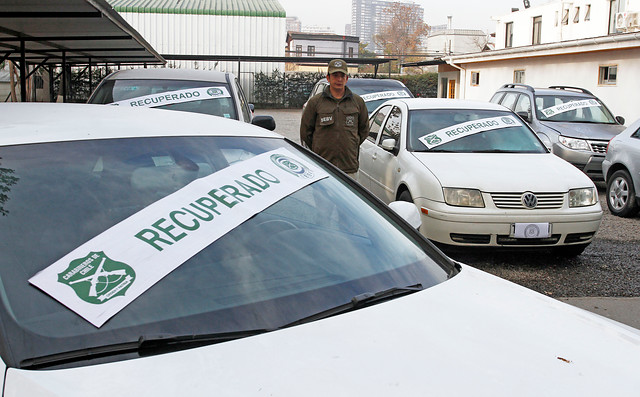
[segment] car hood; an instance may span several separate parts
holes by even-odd
[[[609,140],[613,137],[621,132],[626,128],[622,125],[616,124],[578,123],[558,122],[540,122],[540,124],[557,132],[564,136],[583,139],[605,140]]]
[[[462,264],[462,271],[452,279],[424,291],[356,311],[311,323],[226,343],[157,356],[66,370],[32,371],[10,369],[6,374],[5,395],[92,396],[135,395],[305,396],[384,396],[441,395],[458,396],[631,395],[640,390],[640,332]]]
[[[414,156],[437,177],[443,187],[475,188],[485,192],[522,192],[526,191],[563,192],[573,188],[589,187],[593,185],[590,179],[582,172],[564,160],[552,154],[514,154],[502,153],[498,154],[480,153],[439,153],[417,152]]]

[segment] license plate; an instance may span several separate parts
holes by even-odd
[[[547,238],[551,236],[551,223],[516,223],[511,225],[511,237],[520,238],[530,239],[541,238]]]

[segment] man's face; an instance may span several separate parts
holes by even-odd
[[[334,72],[334,73],[327,75],[327,79],[331,87],[332,88],[336,90],[340,91],[344,90],[348,77],[345,73],[341,72]]]

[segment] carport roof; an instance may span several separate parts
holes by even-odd
[[[49,65],[63,64],[63,58],[67,64],[108,63],[115,64],[161,64],[166,62],[139,33],[134,29],[104,0],[1,0],[0,5],[0,62],[7,59],[19,62],[24,59],[28,64]]]

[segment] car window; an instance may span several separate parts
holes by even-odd
[[[413,94],[404,86],[397,81],[358,79],[351,79],[347,84],[352,92],[362,97],[369,113],[371,113],[381,105],[388,100],[396,98],[404,98],[413,97]]]
[[[634,138],[640,138],[640,128],[634,132],[631,136]]]
[[[208,87],[216,87],[226,90],[226,95],[212,97],[205,99],[200,99],[203,95],[191,96],[188,101],[176,102],[163,106],[159,100],[150,106],[160,109],[183,111],[213,115],[239,120],[232,96],[232,91],[228,84],[203,81],[177,80],[153,80],[149,79],[131,80],[121,80],[115,79],[106,81],[100,85],[91,99],[89,103],[102,104],[107,104],[129,100],[134,103],[136,98],[146,97],[160,94],[180,91]],[[146,106],[144,103],[139,106]]]
[[[391,111],[387,120],[384,127],[380,141],[391,138],[396,140],[396,146],[398,146],[400,141],[401,128],[402,114],[400,108],[396,106],[394,106]]]
[[[414,110],[410,112],[409,135],[409,150],[420,151],[470,153],[547,153],[543,144],[534,133],[521,119],[510,112],[505,112],[490,110],[464,109],[434,109],[432,110]]]
[[[235,83],[240,103],[241,112],[243,116],[244,121],[249,122],[250,122],[252,118],[250,109],[242,88],[237,79],[235,79]]]
[[[490,100],[490,102],[495,103],[500,103],[502,98],[504,94],[503,92],[498,92],[494,94]]]
[[[520,95],[517,100],[514,110],[515,113],[523,112],[529,114],[531,110],[531,99],[526,95]]]
[[[272,329],[349,301],[358,294],[420,283],[425,288],[445,281],[453,267],[429,243],[399,224],[390,222],[390,211],[338,177],[334,170],[278,138],[200,137],[160,137],[64,142],[0,147],[0,171],[3,190],[0,221],[0,320],[4,328],[0,336],[0,353],[5,364],[20,368],[24,360],[99,346],[139,341],[144,335],[191,335],[261,329]],[[102,325],[99,329],[33,286],[27,280],[99,234],[197,180],[262,153],[285,147],[311,165],[330,175],[276,201],[194,255]],[[198,222],[220,222],[224,202],[218,202],[217,212],[210,196],[182,205],[156,223],[164,236],[181,236]],[[249,174],[229,179],[229,185],[211,187],[226,192],[226,203],[252,200],[270,186]],[[138,357],[138,353],[124,352],[104,360]],[[116,275],[99,283],[101,290],[120,276]],[[189,244],[191,235],[174,242]],[[85,365],[89,360],[67,365]],[[8,340],[12,341],[9,355]]]
[[[585,97],[562,95],[536,95],[535,101],[537,118],[542,121],[569,122],[599,123],[616,124],[614,117],[602,103],[597,99],[590,97]]]
[[[513,110],[519,94],[514,92],[507,92],[504,96],[501,102],[501,105]]]
[[[386,116],[389,112],[391,110],[391,106],[384,106],[370,119],[368,140],[375,143],[376,142],[383,123]]]

